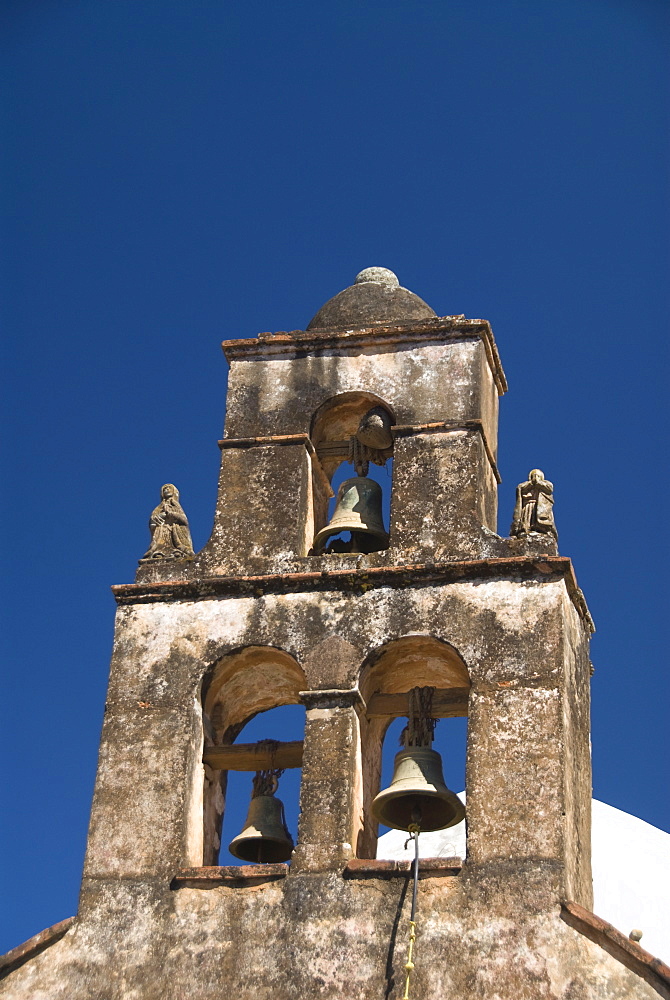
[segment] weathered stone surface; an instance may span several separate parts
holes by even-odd
[[[638,929],[632,930],[627,937],[607,922],[575,903],[566,900],[561,907],[561,915],[566,923],[583,933],[591,940],[602,947],[657,990],[661,996],[670,997],[670,966],[653,956],[638,944],[643,933]]]
[[[222,981],[239,996],[321,997],[402,995],[410,889],[406,878],[347,879],[338,874],[295,875],[284,880],[243,887],[171,890],[163,899],[170,909],[163,911],[158,897],[153,904],[131,890],[115,897],[101,892],[102,918],[84,934],[68,936],[5,980],[5,996],[45,999],[57,997],[212,998],[220,995]],[[536,912],[511,900],[504,915],[484,910],[478,900],[468,907],[466,897],[469,887],[458,876],[420,879],[419,919],[413,991],[418,996],[453,996],[459,1000],[502,997],[619,1000],[649,1000],[663,993],[558,917],[558,905]],[[134,906],[132,926],[119,916],[119,907]],[[98,941],[109,939],[109,950],[101,952]]]
[[[363,712],[356,698],[343,705],[336,692],[364,684],[365,663],[377,663],[374,684],[402,684],[402,659],[388,662],[374,653],[404,636],[402,654],[412,666],[411,683],[420,680],[418,664],[443,673],[445,684],[463,681],[448,665],[455,654],[466,666],[472,688],[468,756],[468,858],[456,885],[422,883],[420,946],[415,989],[468,997],[504,979],[518,995],[553,996],[551,963],[561,965],[551,949],[564,949],[580,967],[580,936],[560,921],[557,906],[569,887],[582,889],[579,900],[589,906],[588,887],[572,875],[572,849],[580,822],[575,802],[590,791],[584,760],[571,802],[563,790],[576,781],[575,763],[565,748],[584,739],[584,714],[561,709],[564,685],[570,685],[570,704],[588,701],[587,633],[561,579],[538,571],[532,583],[500,579],[392,589],[374,587],[355,596],[339,590],[142,604],[121,610],[97,784],[80,917],[111,962],[117,933],[132,942],[134,968],[105,983],[106,996],[209,996],[222,975],[244,995],[271,990],[275,995],[336,996],[350,984],[351,966],[367,971],[354,981],[361,997],[387,988],[389,949],[402,892],[383,877],[342,881],[344,868],[355,852],[356,830],[366,813],[362,801],[377,792],[357,779]],[[253,684],[262,653],[221,674],[227,655],[253,645],[280,668],[279,649],[304,668],[293,683],[310,691],[299,845],[289,877],[277,883],[198,890],[169,888],[179,868],[202,864],[203,838],[193,834],[202,815],[202,734],[200,691],[203,680],[225,700],[217,675],[249,686],[248,708],[254,710]],[[70,996],[84,995],[69,969],[91,960],[72,943],[43,971],[46,995],[62,975],[70,982]],[[442,668],[421,646],[427,633],[454,648]],[[511,942],[539,939],[552,960],[527,943],[518,955]],[[157,969],[154,938],[158,936],[166,964]],[[401,922],[401,956],[393,954],[392,967],[397,970],[405,947]],[[25,996],[20,978],[7,996]],[[262,922],[263,934],[257,939],[248,931]],[[282,681],[276,697],[290,697]],[[269,676],[264,674],[261,694],[268,691]]]
[[[393,419],[394,481],[390,548],[364,565],[397,565],[440,554],[443,559],[466,558],[526,551],[519,539],[504,540],[496,534],[498,472],[496,466],[498,395],[507,387],[488,323],[449,318],[356,333],[295,334],[224,344],[231,364],[217,506],[211,539],[193,561],[151,560],[141,563],[136,578],[145,582],[236,573],[295,572],[306,558],[315,570],[326,557],[309,554],[316,534],[327,523],[327,501],[332,492],[329,481],[340,462],[347,458],[349,440],[370,408],[382,407]],[[340,441],[339,458],[331,449]]]
[[[506,386],[488,324],[459,317],[418,319],[391,326],[378,298],[402,292],[386,273],[353,286],[359,306],[373,287],[373,330],[285,333],[226,345],[231,373],[217,510],[211,540],[193,560],[149,560],[140,567],[137,584],[115,588],[119,609],[79,912],[68,932],[8,974],[0,996],[17,1000],[212,1000],[224,991],[244,1000],[320,1000],[401,998],[411,889],[406,865],[375,860],[377,829],[370,805],[379,790],[382,740],[391,717],[370,708],[427,685],[469,717],[467,744],[467,857],[421,862],[413,995],[458,1000],[643,1000],[666,993],[664,974],[583,915],[591,906],[588,611],[568,560],[557,557],[553,536],[501,538],[496,533],[497,396]],[[253,715],[285,703],[306,706],[298,840],[291,865],[216,866],[227,774],[203,762],[203,747],[230,744]],[[308,556],[314,536],[323,525],[332,476],[366,412],[377,405],[392,418],[394,469],[389,550],[365,555]]]

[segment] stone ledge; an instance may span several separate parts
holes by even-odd
[[[4,977],[31,959],[62,938],[72,926],[76,918],[69,917],[40,932],[0,957],[0,979]]]
[[[162,601],[191,600],[222,596],[260,596],[266,593],[283,593],[300,591],[361,590],[384,586],[400,588],[494,578],[547,579],[551,576],[564,577],[571,599],[584,620],[588,614],[583,595],[579,589],[570,558],[544,554],[533,556],[506,556],[480,559],[379,566],[351,569],[340,569],[258,575],[203,576],[196,579],[169,580],[161,582],[114,585],[111,589],[118,604],[152,603]]]
[[[406,860],[383,860],[351,859],[347,864],[343,872],[344,878],[390,878],[400,876],[407,876],[411,873],[413,861]],[[457,857],[446,858],[422,858],[419,862],[419,878],[451,876],[460,874],[463,864],[462,858]]]
[[[288,874],[289,866],[283,862],[276,864],[267,864],[236,866],[216,866],[185,868],[178,871],[172,880],[171,888],[196,888],[207,889],[219,886],[235,886],[240,887],[260,884],[267,882],[276,881],[283,878]]]
[[[479,433],[496,481],[500,484],[502,480],[495,458],[486,436],[483,421],[478,418],[459,421],[441,421],[419,424],[395,425],[390,428],[394,439],[429,434],[447,434],[457,431],[474,431]],[[315,448],[308,434],[301,433],[243,437],[228,437],[218,441],[219,450],[236,449],[244,450],[258,447],[287,446],[300,445],[305,446],[313,459],[319,459],[319,450]],[[313,469],[321,479],[329,495],[333,495],[329,478],[324,476],[320,462],[317,462]],[[348,442],[339,442],[343,450],[343,458],[347,455]],[[390,447],[384,454],[388,456],[393,455]],[[153,560],[139,560],[140,565]]]
[[[670,967],[661,960],[651,955],[636,942],[632,941],[609,923],[578,904],[570,901],[563,901],[561,905],[561,917],[569,925],[600,946],[630,970],[637,974],[657,991],[663,997],[670,998]]]
[[[209,889],[221,886],[238,887],[251,886],[283,879],[289,874],[289,864],[282,863],[236,866],[216,866],[183,868],[176,873],[171,883],[172,889],[187,888]],[[412,862],[403,860],[384,860],[349,859],[341,873],[347,879],[407,877],[412,871]],[[464,863],[460,857],[426,858],[419,861],[419,878],[454,876],[459,874]]]
[[[483,341],[489,363],[499,394],[504,394],[508,387],[491,327],[487,320],[467,319],[461,315],[424,319],[412,323],[383,325],[370,327],[264,333],[257,337],[223,341],[222,346],[225,357],[229,361],[307,350],[321,351],[328,349],[340,350],[350,344],[356,347],[391,345],[399,343],[429,343],[435,340],[463,339],[477,337]]]

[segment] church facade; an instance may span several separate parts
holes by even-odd
[[[241,1000],[402,998],[411,970],[410,997],[460,1000],[628,1000],[670,996],[670,970],[592,914],[590,849],[589,640],[593,625],[569,559],[558,555],[551,484],[537,468],[519,488],[510,538],[497,535],[497,416],[505,378],[490,325],[460,316],[441,317],[383,268],[369,268],[318,312],[307,329],[224,343],[230,374],[217,506],[211,539],[195,555],[177,489],[168,483],[152,516],[152,541],[133,583],[114,587],[118,607],[112,664],[78,915],[10,956],[0,996],[17,1000],[205,1000],[230,994]],[[411,691],[430,690],[431,719],[466,716],[467,856],[419,862],[414,968],[406,969],[412,873],[406,863],[376,858],[383,735],[393,719],[410,714]],[[240,768],[263,774],[301,766],[300,817],[290,864],[264,851],[272,836],[252,835],[252,864],[218,865],[229,770]],[[306,706],[305,738],[300,743],[244,745],[237,740],[247,720],[288,703]],[[368,473],[375,465],[392,471],[387,516]],[[333,476],[349,460],[356,474],[338,491],[336,514],[329,513]]]

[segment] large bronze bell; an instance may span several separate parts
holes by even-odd
[[[274,863],[287,861],[290,857],[294,846],[291,835],[286,826],[283,802],[273,795],[259,795],[252,798],[243,830],[233,840],[229,846],[230,853],[244,861],[260,863]]]
[[[374,480],[360,475],[343,481],[339,487],[335,510],[329,524],[320,530],[315,537],[314,548],[316,552],[320,551],[329,537],[344,531],[352,531],[352,536],[357,535],[369,536],[365,547],[360,551],[375,551],[388,547],[389,537],[384,527],[382,516],[382,491],[380,485]]]
[[[394,773],[390,786],[379,793],[373,801],[372,810],[376,819],[383,824],[396,829],[407,830],[411,824],[417,823],[424,832],[447,828],[460,822],[465,817],[465,808],[456,795],[446,785],[443,777],[441,757],[436,751],[427,747],[410,747],[402,750],[395,756]]]

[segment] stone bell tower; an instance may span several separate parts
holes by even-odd
[[[408,902],[408,864],[377,858],[377,823],[372,805],[380,786],[382,739],[391,720],[409,713],[410,691],[432,689],[431,718],[467,717],[467,856],[421,860],[412,998],[587,1000],[658,996],[659,984],[593,932],[590,859],[589,640],[592,624],[569,560],[557,554],[549,485],[537,469],[520,490],[512,538],[497,535],[497,416],[506,380],[488,322],[440,316],[383,268],[369,268],[321,309],[304,330],[225,342],[230,375],[217,507],[211,539],[194,555],[177,490],[168,484],[152,517],[153,544],[140,564],[135,583],[114,587],[118,608],[113,658],[78,916],[10,973],[3,997],[208,1000],[230,994],[241,1000],[321,1000],[399,998],[403,993]],[[218,866],[227,771],[301,765],[300,817],[291,862]],[[360,481],[372,464],[390,468],[390,522],[368,532],[370,509],[342,499],[345,519],[357,515],[349,537],[332,544],[328,508],[335,470],[350,459]],[[256,714],[287,703],[306,706],[304,742],[270,746],[237,742],[244,724]]]

